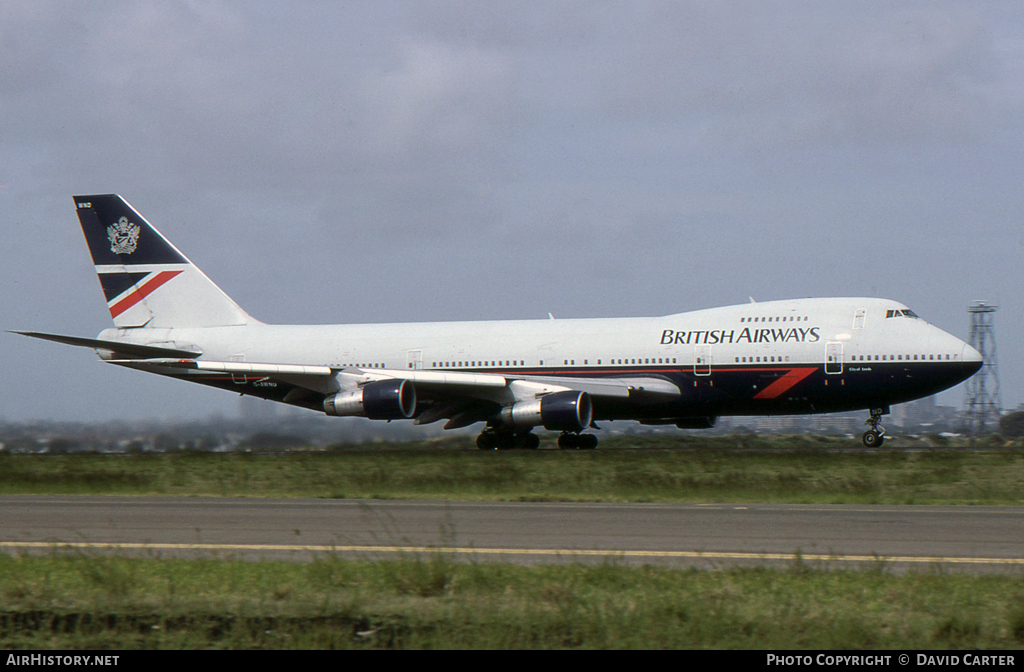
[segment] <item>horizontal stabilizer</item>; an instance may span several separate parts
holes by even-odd
[[[156,357],[171,358],[192,358],[200,356],[202,352],[148,345],[143,345],[117,341],[111,341],[37,332],[21,331],[10,331],[13,333],[75,346],[86,347],[114,352],[132,358],[152,358]]]

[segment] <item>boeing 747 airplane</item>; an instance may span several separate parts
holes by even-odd
[[[93,339],[25,331],[23,335],[92,348],[106,362],[315,410],[333,416],[357,416],[387,420],[409,419],[420,425],[444,420],[446,429],[486,423],[476,442],[481,449],[537,448],[536,426],[560,432],[561,448],[595,449],[597,421],[628,420],[687,428],[711,428],[719,416],[809,414],[868,409],[863,443],[870,448],[882,445],[885,433],[879,422],[890,406],[936,393],[966,380],[982,366],[982,356],[970,345],[923,320],[900,302],[870,298],[797,299],[737,305],[648,318],[590,319],[296,326],[264,324],[244,311],[119,195],[75,196],[74,203],[114,325]]]

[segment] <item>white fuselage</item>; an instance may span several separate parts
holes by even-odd
[[[832,298],[777,301],[745,304],[649,318],[565,319],[338,325],[254,325],[185,329],[105,330],[98,338],[134,342],[134,335],[145,336],[141,343],[200,349],[208,359],[368,368],[402,369],[512,370],[567,373],[601,368],[610,372],[657,364],[682,369],[774,363],[825,364],[830,345],[846,366],[861,361],[980,361],[980,355],[961,340],[917,317],[886,317],[887,312],[907,310],[905,305],[889,300],[861,298]]]

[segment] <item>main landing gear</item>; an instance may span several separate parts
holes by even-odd
[[[558,437],[558,445],[560,449],[567,449],[590,450],[596,449],[598,442],[598,437],[592,434],[587,434],[564,432]]]
[[[864,423],[872,427],[863,434],[862,440],[864,445],[869,448],[876,448],[882,446],[885,436],[885,429],[880,424],[881,416],[889,412],[889,408],[878,408],[870,410],[870,418]]]
[[[530,431],[513,432],[506,430],[500,430],[488,427],[478,436],[476,441],[477,447],[481,450],[502,450],[521,449],[534,450],[538,448],[541,439]],[[597,448],[598,440],[597,435],[565,432],[558,437],[558,446],[562,449],[592,450]]]
[[[482,450],[500,450],[521,449],[536,450],[541,442],[538,436],[529,431],[523,432],[499,431],[492,428],[486,428],[478,437],[476,441],[477,447]]]

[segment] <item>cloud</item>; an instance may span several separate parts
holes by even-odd
[[[461,50],[438,42],[408,42],[398,45],[398,62],[388,70],[375,70],[364,74],[357,90],[358,97],[362,102],[366,125],[372,127],[367,137],[372,153],[393,156],[411,153],[420,154],[416,149],[423,144],[449,152],[460,153],[477,148],[486,136],[501,132],[508,124],[505,114],[509,104],[511,91],[509,65],[496,55],[470,48]]]

